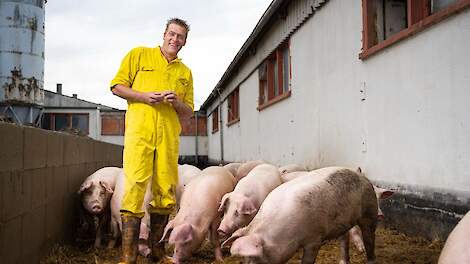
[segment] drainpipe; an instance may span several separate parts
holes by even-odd
[[[195,145],[195,164],[196,166],[200,165],[198,163],[198,111],[196,111],[195,114]]]
[[[218,94],[219,98],[219,103],[218,107],[219,115],[219,121],[220,139],[220,145],[221,161],[222,165],[224,162],[224,150],[223,131],[223,124],[222,119],[223,121],[222,114],[222,101],[221,94],[219,89],[217,89]]]

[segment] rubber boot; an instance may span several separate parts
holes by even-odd
[[[141,219],[137,217],[133,216],[121,216],[122,224],[122,248],[121,263],[132,264],[136,264],[137,260],[138,248],[138,241],[140,226]]]
[[[166,254],[165,253],[165,244],[163,243],[159,243],[160,239],[162,238],[164,229],[168,222],[169,216],[170,215],[150,214],[150,226],[151,232],[150,237],[152,249],[152,258],[154,261],[158,261],[164,259]]]

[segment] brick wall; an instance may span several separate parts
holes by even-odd
[[[0,263],[38,263],[40,258],[49,251],[51,246],[58,242],[70,241],[75,221],[76,207],[78,201],[77,190],[85,178],[98,169],[107,166],[122,166],[122,146],[115,145],[77,136],[51,131],[0,122]]]
[[[101,115],[101,135],[111,135],[124,136],[125,128],[125,112],[102,112]]]
[[[194,114],[193,116],[192,116],[188,118],[180,118],[180,123],[182,128],[181,135],[182,136],[195,136],[196,134],[196,119]],[[206,117],[204,116],[198,116],[197,131],[197,135],[200,136],[207,136],[207,132]]]

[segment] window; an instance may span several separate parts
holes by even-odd
[[[214,133],[218,131],[219,129],[219,118],[218,107],[216,107],[211,114],[212,118],[212,133]]]
[[[291,81],[290,55],[288,41],[280,45],[258,68],[259,82],[259,96],[258,111],[272,104],[290,96],[290,79]]]
[[[45,113],[42,118],[42,128],[50,130],[59,131],[63,131],[70,130],[78,134],[89,135],[89,114],[73,113]]]
[[[239,113],[239,88],[237,87],[228,97],[228,112],[227,117],[228,115],[228,121],[227,125],[229,126],[239,121],[240,120]]]
[[[101,115],[101,135],[118,136],[123,136],[125,131],[125,117],[122,113],[122,115]]]
[[[470,6],[470,0],[362,0],[363,16],[363,44],[362,51],[359,57],[363,59],[371,55],[384,48],[389,46],[430,26],[469,6]]]

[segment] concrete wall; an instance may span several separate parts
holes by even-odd
[[[107,166],[122,166],[122,147],[68,134],[21,126],[0,122],[0,258],[2,263],[38,263],[41,256],[47,253],[54,243],[70,240],[76,219],[75,211],[78,200],[77,190],[84,179],[93,172],[100,168]]]
[[[449,231],[470,207],[470,115],[469,97],[470,69],[470,10],[466,9],[411,37],[407,38],[363,61],[358,58],[362,44],[362,16],[361,1],[330,0],[290,37],[290,48],[292,68],[292,96],[261,111],[256,110],[258,94],[258,74],[255,70],[248,78],[238,83],[228,83],[222,97],[240,84],[240,123],[227,128],[224,116],[223,135],[224,160],[235,161],[261,158],[278,165],[295,162],[305,165],[310,169],[332,165],[341,165],[364,168],[369,178],[379,185],[396,189],[399,193],[392,199],[383,203],[389,222],[404,229],[431,237],[445,237]],[[209,133],[209,161],[220,159],[220,135]],[[226,115],[226,102],[222,103],[222,113]],[[265,45],[266,40],[260,40],[258,45]],[[208,131],[212,130],[208,116]],[[217,102],[207,108],[212,110]]]

